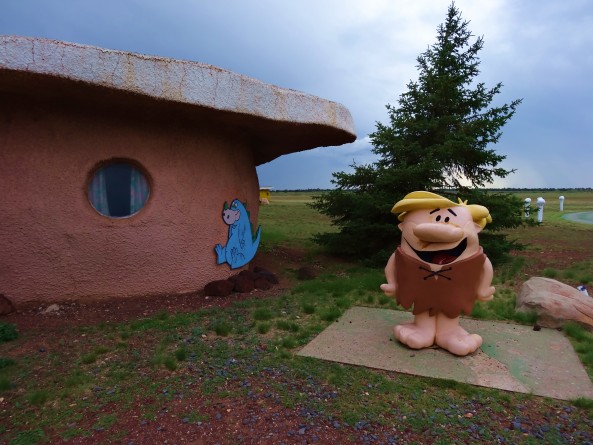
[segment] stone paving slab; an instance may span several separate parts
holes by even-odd
[[[395,325],[412,319],[412,314],[407,312],[373,308],[353,307],[303,348],[298,354],[332,361],[428,377],[448,379],[470,384],[567,400],[572,400],[581,397],[593,398],[593,385],[568,339],[561,332],[544,328],[535,332],[532,327],[508,323],[462,319],[461,324],[468,332],[480,334],[485,339],[480,350],[466,357],[457,357],[437,347],[418,350],[409,349],[394,339],[393,329]]]

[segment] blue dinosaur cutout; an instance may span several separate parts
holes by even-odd
[[[221,264],[228,263],[232,270],[241,267],[250,262],[255,255],[260,241],[261,229],[260,225],[254,238],[252,235],[251,223],[249,218],[249,214],[242,202],[236,199],[232,201],[230,206],[225,202],[223,209],[222,216],[223,222],[229,226],[227,243],[225,247],[218,243],[214,249],[217,255],[217,264]]]

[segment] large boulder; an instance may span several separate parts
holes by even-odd
[[[533,277],[524,283],[516,301],[516,310],[521,311],[535,311],[538,315],[538,324],[544,327],[557,328],[569,321],[577,322],[589,330],[593,330],[593,299],[577,289],[552,279],[540,277]]]

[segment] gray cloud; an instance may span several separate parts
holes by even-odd
[[[352,113],[359,137],[358,142],[337,148],[322,148],[286,156],[258,168],[261,183],[279,188],[330,187],[331,172],[347,170],[352,162],[365,163],[373,160],[367,135],[374,130],[376,121],[387,122],[385,104],[396,105],[408,82],[416,78],[416,57],[435,41],[436,27],[444,20],[449,0],[325,0],[276,1],[272,0],[178,1],[54,0],[21,0],[4,2],[0,16],[0,33],[51,38],[115,49],[208,63],[284,87],[299,90],[345,104]],[[509,0],[491,0],[484,2],[457,0],[456,4],[470,23],[470,30],[485,38],[480,78],[488,87],[502,81],[504,86],[498,101],[502,103],[518,98],[524,99],[515,116],[503,130],[503,137],[495,149],[508,157],[504,165],[519,171],[499,184],[520,187],[592,187],[593,89],[589,79],[593,70],[593,4],[588,0],[527,0],[520,2]]]

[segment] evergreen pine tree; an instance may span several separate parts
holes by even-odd
[[[410,191],[423,190],[438,192],[456,201],[457,197],[488,207],[493,217],[493,222],[481,236],[485,250],[493,261],[499,260],[517,244],[497,231],[521,225],[521,201],[510,194],[489,192],[482,189],[496,178],[503,178],[515,171],[502,168],[499,164],[506,158],[488,147],[498,142],[502,128],[513,115],[521,99],[499,106],[490,106],[501,89],[501,82],[489,89],[482,83],[476,82],[480,63],[478,52],[483,48],[483,37],[474,38],[453,2],[448,8],[446,21],[437,28],[437,41],[417,58],[418,80],[409,82],[405,93],[399,97],[398,107],[387,105],[389,124],[376,123],[376,131],[370,135],[374,153],[380,157],[376,162],[365,165],[354,164],[352,173],[338,172],[333,174],[332,182],[336,188],[315,198],[312,207],[329,216],[340,232],[316,235],[316,241],[336,254],[376,262],[384,262],[400,240],[396,217],[390,214],[392,205]]]

